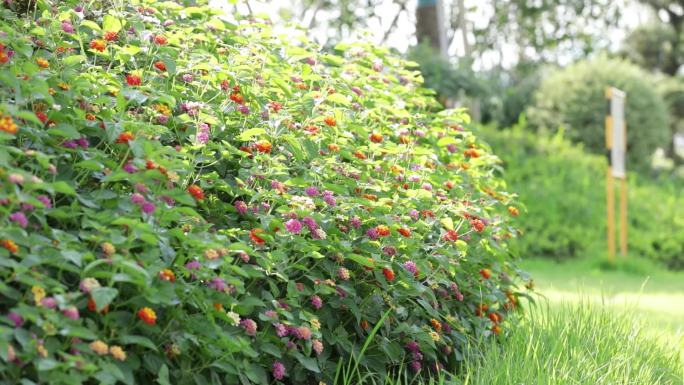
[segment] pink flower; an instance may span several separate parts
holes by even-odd
[[[53,297],[46,297],[42,299],[40,303],[41,305],[42,306],[49,309],[53,309],[56,307],[57,303],[55,298]]]
[[[355,216],[350,219],[350,225],[358,230],[359,226],[360,228],[362,223],[360,218],[356,216]]]
[[[144,184],[140,183],[136,183],[134,186],[135,190],[139,193],[144,194],[142,193],[146,193],[150,190]]]
[[[323,352],[324,348],[323,343],[319,340],[313,340],[312,345],[312,347],[316,354],[319,355]]]
[[[228,287],[226,283],[222,278],[218,277],[214,277],[209,283],[209,287],[214,289],[220,292],[222,292],[226,291]]]
[[[242,114],[247,115],[250,113],[249,107],[245,105],[241,105],[237,107],[239,108],[238,109]]]
[[[302,229],[302,225],[300,221],[296,219],[291,219],[284,223],[287,230],[287,231],[293,234],[298,234],[300,233]]]
[[[366,235],[373,240],[377,240],[379,238],[379,234],[375,227],[374,227],[367,230]]]
[[[73,320],[78,320],[80,317],[79,312],[77,308],[73,306],[66,308],[62,310],[62,313],[67,317]]]
[[[15,184],[22,185],[24,182],[25,181],[24,177],[20,174],[10,174],[8,178],[9,182]]]
[[[311,338],[312,334],[311,330],[307,327],[306,326],[303,326],[296,328],[294,335],[299,339],[305,340],[309,340]]]
[[[142,211],[146,214],[150,214],[155,211],[155,207],[156,208],[154,204],[150,202],[144,202],[141,207]]]
[[[132,162],[127,162],[122,169],[128,173],[132,174],[138,171],[138,170]]]
[[[50,198],[45,195],[40,195],[36,198],[46,207],[44,208],[52,208],[52,206]]]
[[[406,345],[407,350],[408,350],[413,353],[415,353],[420,352],[420,348],[418,343],[417,342],[412,340],[413,341],[409,341]]]
[[[250,319],[245,319],[240,322],[240,326],[244,329],[245,329],[246,334],[250,336],[255,336],[257,331],[257,326],[256,322]]]
[[[15,312],[11,312],[6,316],[14,323],[15,327],[20,327],[23,325],[24,321],[24,320],[22,316]]]
[[[68,34],[74,33],[74,28],[72,24],[68,21],[63,21],[61,25],[62,30],[66,33],[70,33]]]
[[[333,195],[333,192],[329,191],[325,191],[323,194],[323,198],[326,203],[331,206],[336,206],[336,200]]]
[[[182,77],[183,81],[188,82],[192,82],[194,78],[192,74],[183,74]]]
[[[403,264],[404,269],[411,273],[411,274],[416,275],[418,271],[417,266],[413,261],[408,261]]]
[[[311,217],[306,217],[302,219],[302,221],[309,229],[309,230],[313,232],[314,230],[318,229],[318,225],[315,220]]]
[[[234,206],[237,211],[240,215],[245,215],[248,211],[248,207],[244,201],[239,200],[234,203]]]
[[[323,304],[322,300],[319,296],[315,295],[311,297],[311,303],[314,307],[317,310],[321,308]]]
[[[147,201],[145,199],[142,195],[138,193],[133,193],[130,198],[131,202],[137,205],[141,205]]]
[[[201,263],[200,262],[196,260],[194,260],[187,262],[185,265],[186,269],[191,270],[196,270],[200,268],[201,267]]]
[[[286,373],[284,365],[281,362],[277,361],[273,363],[272,372],[274,378],[279,381],[283,379]]]
[[[289,332],[289,330],[286,325],[285,325],[281,323],[275,323],[274,326],[276,333],[278,337],[284,337],[288,336]]]
[[[413,220],[418,219],[419,215],[419,212],[415,209],[411,209],[408,214]]]
[[[348,269],[344,268],[345,267],[340,267],[337,272],[339,278],[342,280],[346,281],[350,279],[350,275]]]
[[[305,187],[305,192],[308,196],[313,197],[318,196],[319,192],[317,188],[313,186],[311,186],[306,188]]]
[[[17,223],[20,227],[25,228],[27,227],[28,223],[28,221],[24,213],[20,212],[16,212],[12,214],[9,217],[10,220]]]

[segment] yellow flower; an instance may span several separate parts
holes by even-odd
[[[434,331],[430,331],[429,334],[433,341],[438,342],[440,341],[440,337],[438,333]]]
[[[105,242],[101,244],[101,248],[105,256],[112,256],[116,251],[115,247],[110,243],[109,242]]]
[[[237,313],[230,311],[226,313],[228,317],[232,322],[233,326],[238,326],[240,322],[240,317]]]
[[[112,356],[115,359],[121,361],[125,361],[127,356],[125,352],[120,346],[114,345],[109,348],[109,352]]]
[[[37,347],[38,352],[41,357],[43,358],[47,358],[48,354],[48,352],[44,345],[40,344]]]
[[[69,90],[70,88],[70,87],[67,83],[63,82],[59,82],[58,85],[59,88],[65,91]]]
[[[204,255],[207,259],[212,260],[217,259],[219,256],[218,252],[216,250],[212,249],[209,249],[204,252]]]
[[[49,63],[46,59],[42,58],[38,58],[36,61],[37,64],[42,68],[47,68],[49,67]]]
[[[319,330],[321,327],[320,321],[317,319],[313,319],[309,321],[311,325],[314,330]]]
[[[172,113],[169,107],[165,105],[161,104],[155,104],[154,107],[155,110],[162,115],[166,116],[170,116]]]
[[[34,297],[34,301],[38,307],[39,306],[40,306],[42,299],[44,299],[46,295],[46,294],[45,290],[41,287],[37,286],[33,286],[32,288],[32,292]]]
[[[90,347],[92,351],[101,356],[105,355],[109,352],[109,348],[107,344],[100,340],[96,340],[89,344],[89,348]]]

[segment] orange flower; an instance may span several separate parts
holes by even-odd
[[[36,61],[37,65],[42,68],[47,68],[49,67],[49,63],[46,59],[42,58],[37,58]]]
[[[431,319],[430,322],[432,326],[435,330],[437,333],[441,332],[442,328],[442,327],[441,323],[437,320],[435,319]]]
[[[364,154],[360,151],[356,151],[355,153],[354,151],[354,156],[358,158],[358,159],[365,160],[367,158],[365,154]]]
[[[392,281],[395,279],[395,275],[392,269],[386,267],[382,269],[383,274],[387,280],[391,282]]]
[[[326,116],[324,119],[325,124],[332,127],[332,126],[336,126],[336,119],[332,116]]]
[[[156,35],[154,38],[154,43],[158,45],[166,45],[168,41],[166,37],[163,35]]]
[[[89,297],[87,307],[89,311],[95,312],[97,311],[97,307],[95,302],[93,298],[91,297]],[[109,310],[109,305],[107,305],[103,308],[102,308],[100,312],[104,314],[107,314]]]
[[[410,137],[406,135],[401,135],[399,138],[400,143],[405,144],[406,144],[410,143]]]
[[[244,102],[244,100],[243,96],[238,93],[233,93],[230,95],[230,99],[236,103],[241,104],[245,103]]]
[[[370,141],[376,143],[381,143],[383,140],[383,136],[379,133],[373,132],[375,133],[370,134],[369,137]]]
[[[167,68],[164,62],[160,61],[158,61],[154,63],[154,67],[158,69],[160,71],[166,71],[167,69]]]
[[[105,51],[106,46],[106,42],[103,40],[99,39],[95,39],[90,42],[89,47],[94,50],[101,52]]]
[[[201,201],[204,200],[204,193],[201,187],[193,184],[188,187],[187,190],[197,201]]]
[[[14,241],[10,240],[2,240],[1,242],[0,240],[0,245],[9,251],[10,253],[15,254],[17,253],[19,249],[17,245]]]
[[[224,309],[222,304],[218,303],[214,303],[213,306],[217,311],[223,311]]]
[[[479,219],[474,219],[470,221],[470,223],[474,230],[479,233],[483,231],[485,227],[485,225],[483,221]]]
[[[327,145],[328,149],[329,150],[335,152],[339,151],[340,147],[336,144],[332,143]]]
[[[519,211],[516,207],[510,206],[508,208],[508,212],[511,213],[509,214],[515,217],[519,215]]]
[[[141,84],[142,80],[140,76],[136,74],[129,74],[127,75],[126,76],[126,81],[129,86],[138,86]]]
[[[116,141],[117,144],[127,144],[132,140],[134,139],[134,135],[133,133],[129,131],[125,131],[119,135]]]
[[[411,230],[407,228],[401,228],[397,230],[401,235],[408,238],[411,234]]]
[[[270,153],[272,148],[272,144],[267,140],[260,140],[255,143],[255,147],[259,153]]]
[[[453,230],[448,230],[443,237],[443,240],[447,241],[454,242],[458,240],[458,235],[457,231]]]
[[[265,240],[257,235],[264,232],[264,230],[260,228],[258,228],[250,230],[249,237],[251,241],[257,245],[263,245],[265,242]]]
[[[159,272],[159,277],[160,279],[165,281],[174,282],[176,281],[176,277],[173,271],[169,269],[164,269]]]
[[[451,190],[454,186],[454,182],[450,181],[448,181],[444,183],[444,187],[449,190]]]
[[[478,151],[475,149],[471,148],[464,151],[464,155],[473,158],[478,158],[480,155]]]
[[[384,237],[390,235],[390,230],[388,226],[384,225],[378,225],[376,228],[376,230],[380,236]]]
[[[488,279],[491,277],[491,273],[492,273],[490,269],[484,268],[479,271],[479,272],[483,279]]]
[[[491,321],[495,324],[496,324],[500,323],[503,319],[503,317],[498,314],[499,313],[493,312],[488,315],[488,316]]]
[[[110,42],[117,40],[118,36],[118,32],[108,31],[106,32],[105,32],[103,36],[105,41]]]
[[[369,328],[369,324],[367,320],[361,320],[359,325],[363,330],[367,330]]]
[[[17,133],[18,132],[18,128],[17,126],[11,117],[7,115],[1,115],[0,113],[0,131],[2,131],[13,135]]]
[[[154,310],[148,307],[144,307],[139,310],[137,314],[140,319],[144,322],[149,325],[154,325],[156,324],[157,316]]]
[[[475,310],[475,314],[479,317],[481,317],[486,313],[488,309],[488,305],[484,304],[480,304]]]

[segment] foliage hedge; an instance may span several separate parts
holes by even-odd
[[[583,143],[586,149],[597,154],[605,154],[605,121],[606,109],[605,88],[611,85],[627,92],[626,104],[627,146],[627,168],[634,170],[645,170],[651,165],[652,155],[658,147],[667,148],[672,140],[669,128],[669,119],[667,106],[646,73],[628,62],[602,56],[591,60],[579,62],[566,68],[557,70],[544,79],[535,95],[535,101],[528,111],[529,122],[532,127],[545,129],[555,133],[561,126],[565,131],[568,138],[575,142]]]
[[[382,48],[366,44],[337,47],[337,54],[321,52],[296,30],[278,35],[267,22],[254,19],[231,23],[206,6],[183,7],[171,2],[122,2],[110,8],[84,8],[71,1],[42,1],[25,17],[3,8],[0,26],[0,313],[0,380],[11,383],[97,383],[298,384],[330,381],[339,362],[357,355],[373,329],[376,333],[358,364],[379,374],[403,366],[423,373],[456,368],[468,341],[506,332],[508,312],[515,309],[519,293],[513,285],[519,273],[511,264],[506,242],[515,233],[509,222],[519,211],[493,172],[495,159],[461,123],[469,120],[462,111],[436,112],[437,104],[422,87],[420,74]]]
[[[606,203],[605,174],[607,165],[605,157],[588,153],[579,145],[574,145],[564,138],[562,131],[552,136],[535,134],[526,129],[524,119],[521,124],[511,129],[499,130],[492,127],[482,127],[476,132],[501,156],[509,188],[520,193],[520,200],[526,219],[519,227],[523,233],[511,246],[516,252],[526,257],[536,257],[557,259],[605,257],[606,251]],[[629,251],[630,256],[647,258],[673,269],[684,269],[684,217],[680,214],[684,203],[681,182],[664,178],[656,179],[631,173],[628,180],[629,213],[628,217]]]

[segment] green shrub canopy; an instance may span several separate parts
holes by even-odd
[[[252,20],[233,25],[205,6],[183,7],[173,3],[131,3],[103,10],[74,7],[70,2],[40,3],[36,11],[24,17],[3,9],[0,30],[0,298],[0,378],[15,384],[21,379],[55,384],[100,383],[272,383],[273,379],[294,384],[332,380],[338,362],[358,353],[374,327],[377,332],[359,365],[381,373],[401,366],[424,372],[455,367],[468,340],[506,332],[505,313],[515,308],[519,294],[512,283],[518,274],[509,261],[506,242],[515,232],[508,223],[518,210],[493,174],[494,158],[463,125],[469,120],[462,111],[433,112],[437,104],[420,86],[422,77],[384,49],[367,44],[336,47],[339,55],[320,52],[301,35],[276,36],[267,23]]]
[[[628,168],[645,169],[651,164],[652,156],[657,147],[667,148],[672,139],[669,133],[669,119],[666,105],[649,80],[648,75],[637,67],[624,61],[603,57],[599,57],[592,60],[579,62],[568,67],[554,72],[544,79],[535,97],[535,103],[529,110],[529,121],[531,126],[555,131],[563,127],[571,140],[583,143],[590,152],[605,154],[605,126],[606,104],[605,87],[614,86],[626,92],[626,123],[628,134]]]

